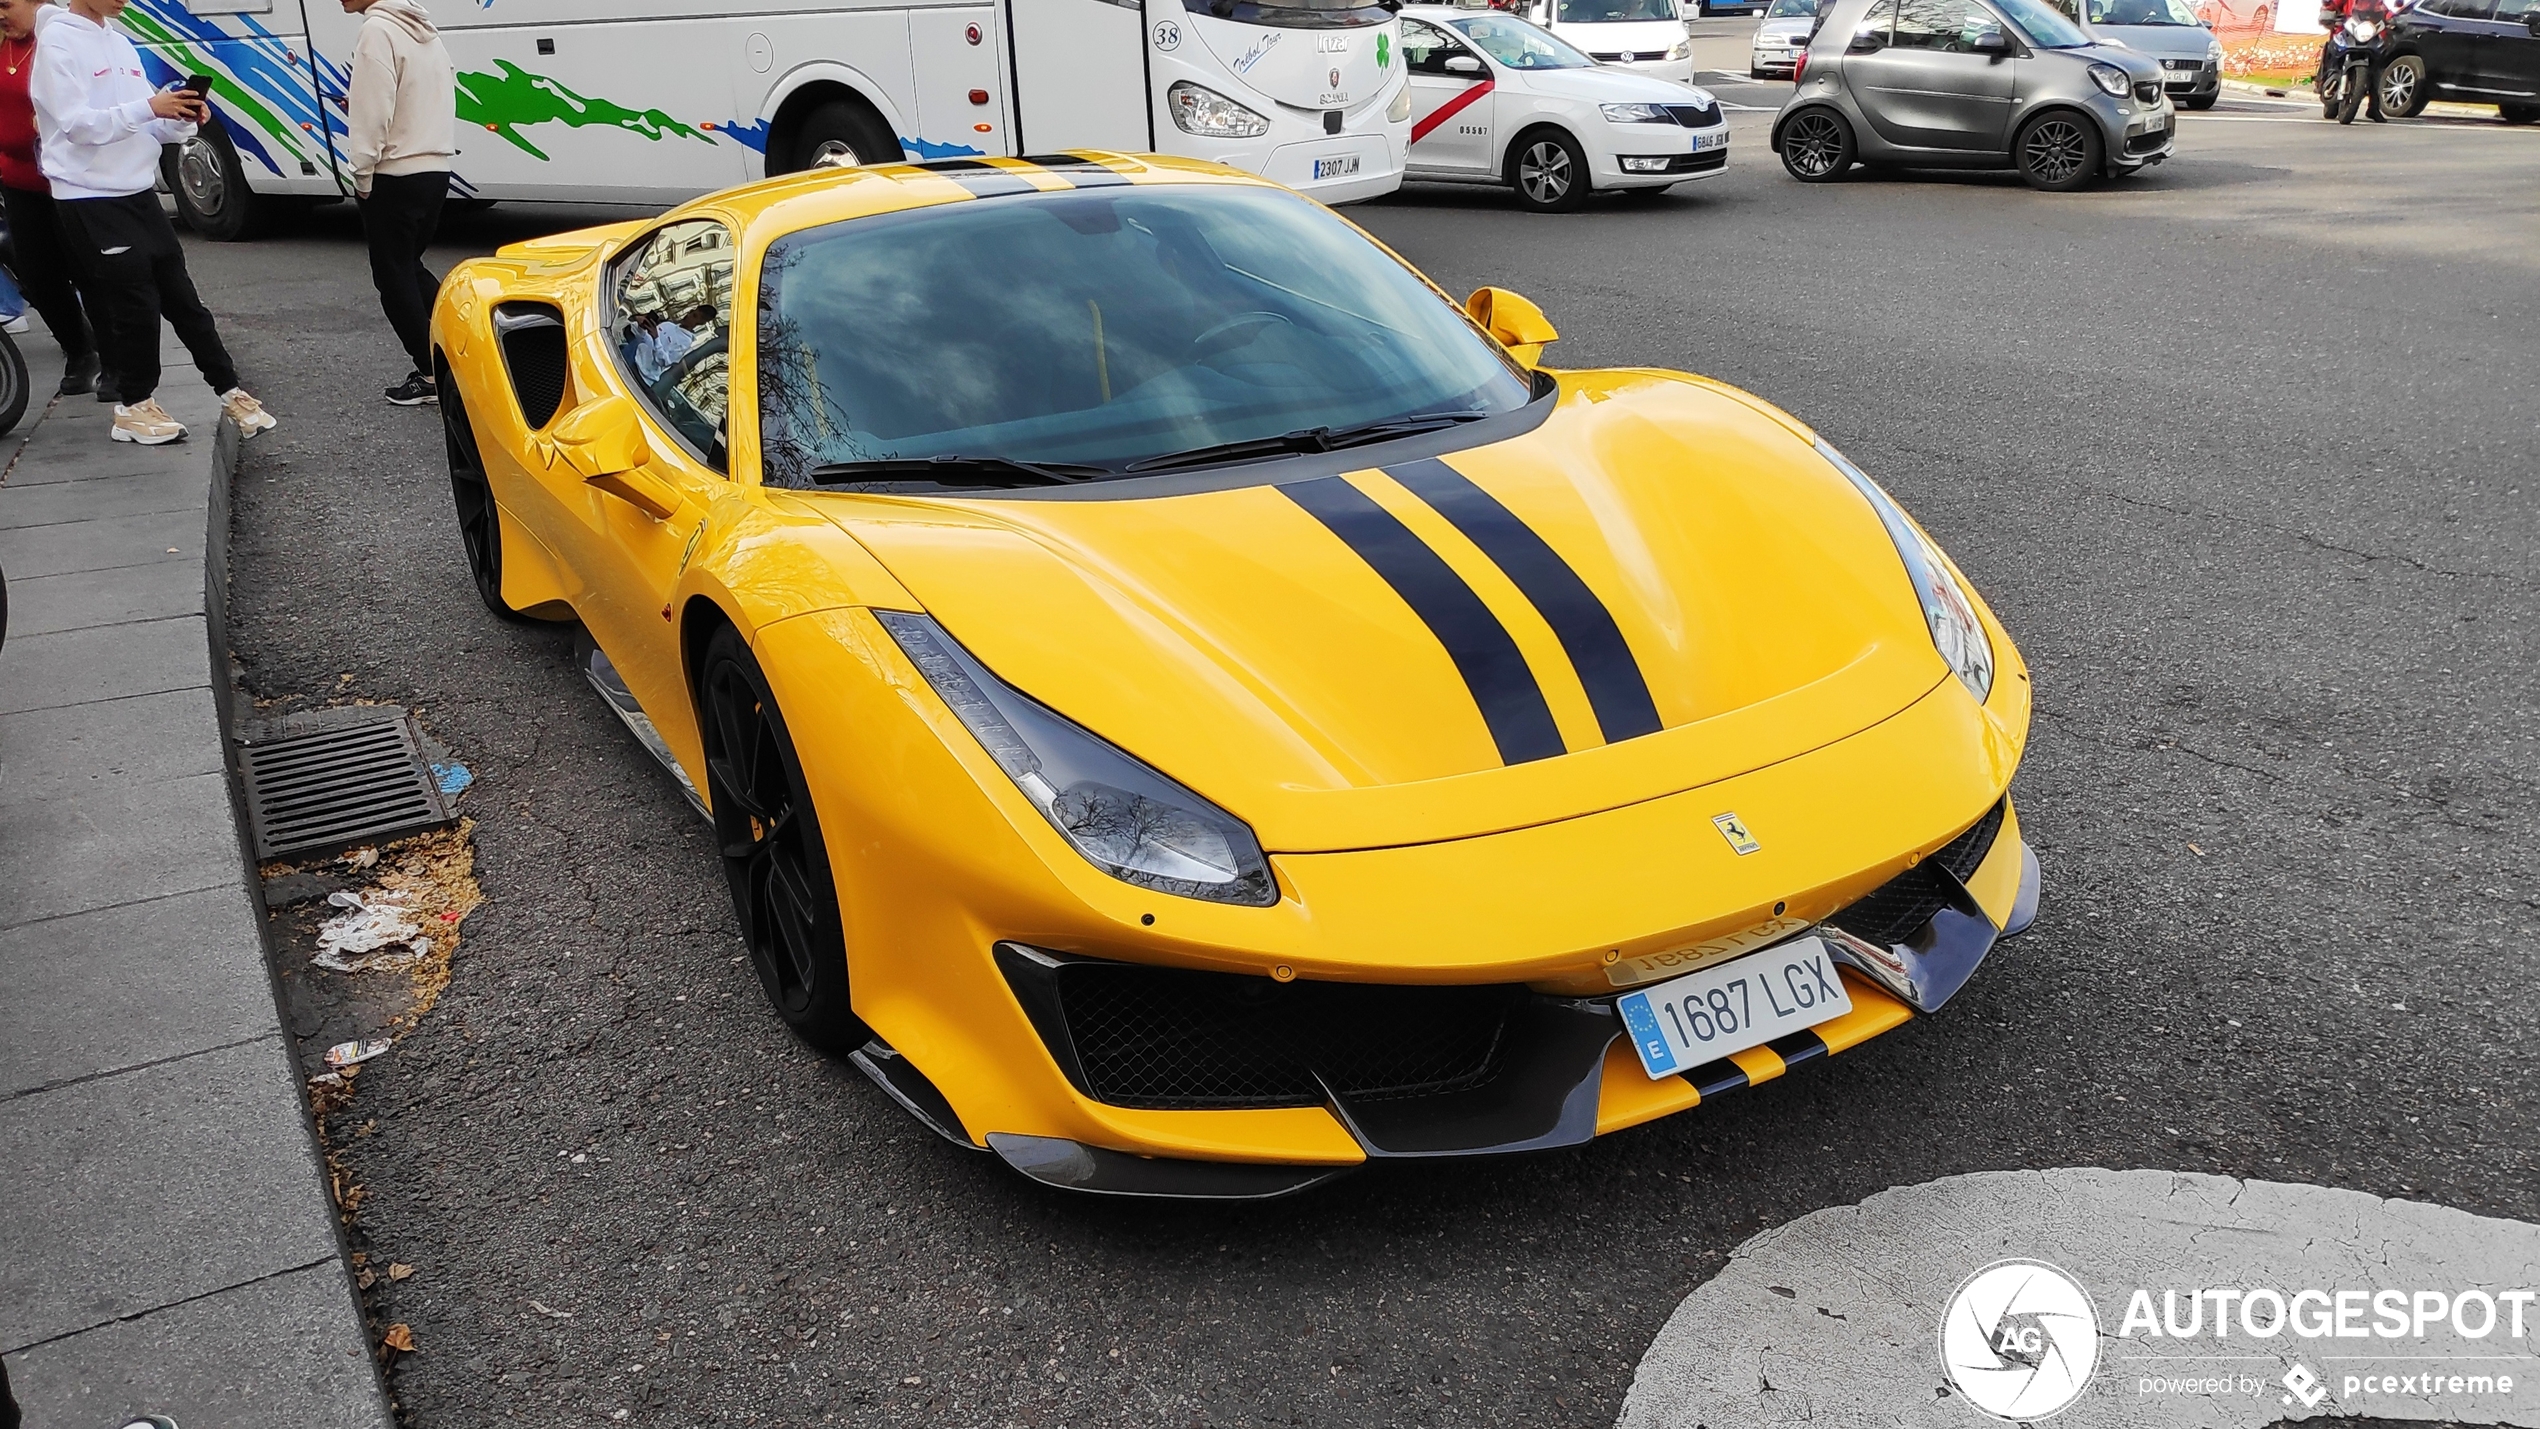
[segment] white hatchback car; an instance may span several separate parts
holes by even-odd
[[[1600,64],[1690,84],[1694,76],[1689,33],[1675,0],[1533,0],[1521,13],[1587,53]]]
[[[1401,46],[1414,106],[1406,180],[1467,180],[1507,184],[1525,207],[1544,212],[1575,210],[1595,191],[1654,194],[1672,185],[1718,174],[1727,161],[1729,130],[1717,98],[1703,89],[1607,67],[1547,31],[1509,13],[1419,4],[1403,9]]]

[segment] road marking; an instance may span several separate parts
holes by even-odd
[[[2431,133],[2450,134],[2473,132],[2526,136],[2540,134],[2540,130],[2470,121],[2455,123],[2408,123],[2401,126],[2374,126],[2388,133]],[[2205,114],[2181,118],[2182,125],[2229,124],[2295,124],[2338,127],[2333,120],[2315,115],[2273,116]]]
[[[2099,1323],[2098,1371],[2054,1429],[2233,1429],[2330,1414],[2487,1424],[2540,1425],[2540,1303],[2521,1304],[2523,1337],[2510,1337],[2503,1292],[2540,1290],[2540,1226],[2338,1189],[2182,1173],[2071,1168],[1971,1174],[1882,1192],[1857,1205],[1827,1208],[1753,1237],[1679,1306],[1643,1357],[1618,1422],[1622,1429],[1805,1425],[1812,1429],[1970,1429],[1988,1422],[1945,1382],[1938,1341],[1944,1307],[1976,1271],[2005,1258],[2059,1266],[2090,1293]],[[2210,1317],[2190,1336],[2147,1333],[2130,1315],[2136,1289],[2183,1324],[2202,1287],[2273,1288],[2288,1302],[2302,1290],[2400,1291],[2413,1312],[2418,1293],[2479,1291],[2498,1312],[2490,1333],[2471,1338],[2438,1321],[2423,1336],[2377,1337],[2369,1293],[2361,1303],[2362,1336],[2255,1335],[2234,1318],[2228,1337],[2215,1338]],[[2448,1389],[2450,1375],[2511,1376],[2511,1392],[2475,1395]],[[2299,1362],[2326,1388],[2288,1409],[2308,1379],[2286,1384]],[[2416,1389],[2379,1392],[2363,1383],[2387,1374]]]

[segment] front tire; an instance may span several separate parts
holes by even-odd
[[[1809,108],[1792,117],[1781,135],[1780,153],[1787,172],[1803,183],[1821,183],[1836,180],[1856,161],[1856,142],[1850,126],[1843,116],[1827,108]]]
[[[23,417],[29,402],[31,383],[23,355],[6,333],[0,333],[0,434],[13,429]]]
[[[2367,82],[2350,68],[2341,73],[2336,121],[2342,125],[2350,125],[2362,109],[2368,86]]]
[[[2540,122],[2540,106],[2507,104],[2498,106],[2500,117],[2504,123],[2512,125],[2522,125]]]
[[[2414,118],[2421,113],[2430,99],[2425,62],[2420,54],[2405,54],[2393,58],[2384,66],[2379,83],[2381,109],[2390,118]]]
[[[508,605],[502,594],[502,544],[500,520],[469,418],[448,362],[436,355],[435,374],[454,504],[470,574],[482,602],[497,617],[512,622],[526,619],[523,613]]]
[[[696,699],[716,838],[745,946],[771,1006],[794,1034],[823,1051],[841,1055],[862,1046],[871,1034],[852,1011],[840,908],[819,821],[780,710],[759,665],[736,629],[724,624],[708,639],[697,674]]]
[[[808,112],[794,128],[782,160],[770,163],[770,175],[826,168],[898,163],[906,157],[900,143],[869,106],[854,98],[843,97],[826,100]]]
[[[1509,159],[1507,180],[1524,208],[1537,213],[1573,212],[1584,204],[1591,190],[1588,161],[1578,142],[1563,131],[1544,129],[1521,136]]]
[[[2078,115],[2057,110],[2034,118],[2021,129],[2013,149],[2019,172],[2032,189],[2047,192],[2070,192],[2082,188],[2100,175],[2104,166],[2104,149],[2096,124]]]
[[[174,198],[179,218],[192,230],[207,239],[224,242],[241,241],[257,237],[269,228],[278,206],[272,199],[252,192],[233,144],[218,124],[206,125],[190,140],[162,147],[161,176]]]

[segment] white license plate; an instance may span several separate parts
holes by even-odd
[[[1616,1006],[1649,1077],[1662,1078],[1836,1018],[1852,1010],[1851,1000],[1826,943],[1815,937],[1804,937],[1619,998]]]
[[[1729,132],[1723,128],[1715,132],[1699,133],[1694,136],[1693,150],[1698,153],[1727,147],[1729,139]]]
[[[1315,159],[1313,169],[1313,178],[1317,181],[1333,178],[1351,176],[1360,173],[1361,157],[1354,154],[1327,158]]]

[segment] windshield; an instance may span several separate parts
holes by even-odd
[[[2200,22],[2184,0],[2085,0],[2089,22],[2094,24],[2118,26],[2198,26]]]
[[[1765,18],[1772,19],[1799,18],[1812,18],[1819,14],[1819,0],[1773,0]]]
[[[1529,22],[1507,16],[1489,15],[1455,19],[1449,23],[1497,62],[1517,70],[1543,70],[1595,66],[1591,57]]]
[[[1182,0],[1188,12],[1276,29],[1339,29],[1381,25],[1394,18],[1402,0]]]
[[[1226,443],[1446,414],[1500,413],[1526,405],[1531,383],[1421,279],[1319,204],[1276,189],[1157,185],[998,197],[834,224],[788,236],[769,248],[759,288],[758,370],[765,479],[772,485],[816,485],[822,466],[955,456],[1118,471],[1134,461]]]
[[[1562,23],[1592,23],[1670,21],[1680,19],[1674,0],[1558,0],[1558,20]]]
[[[2025,35],[2032,45],[2046,49],[2082,48],[2090,44],[2089,37],[2069,19],[2045,0],[1997,0],[1997,5]]]

